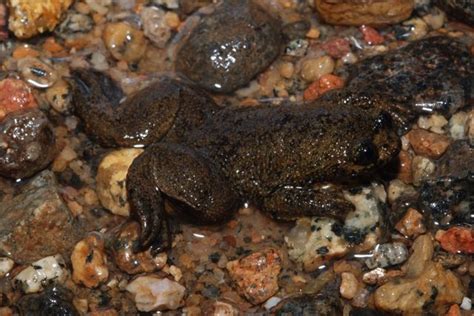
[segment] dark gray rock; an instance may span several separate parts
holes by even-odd
[[[61,254],[64,258],[68,258],[75,243],[81,238],[82,232],[79,224],[75,221],[66,205],[63,201],[58,191],[58,186],[54,174],[47,170],[40,173],[22,188],[20,193],[11,199],[0,204],[0,254],[10,257],[18,263],[23,264],[30,263],[47,256]]]
[[[180,72],[202,87],[212,91],[228,93],[246,84],[259,73],[269,66],[272,61],[280,54],[282,46],[281,23],[278,19],[272,16],[255,1],[249,0],[228,0],[217,4],[211,13],[202,17],[178,50],[176,62],[176,70]]]

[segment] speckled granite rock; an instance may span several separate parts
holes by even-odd
[[[10,257],[19,263],[30,263],[44,257],[56,254],[63,254],[66,258],[76,242],[80,239],[81,231],[78,224],[74,220],[69,210],[61,198],[58,190],[58,186],[54,174],[50,171],[43,171],[25,185],[20,193],[12,199],[0,204],[0,254]]]

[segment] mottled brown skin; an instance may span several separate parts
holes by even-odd
[[[0,176],[16,179],[29,177],[41,170],[47,167],[54,157],[55,151],[55,139],[52,125],[43,112],[37,109],[29,109],[9,113],[0,123]]]
[[[209,97],[202,105],[208,112],[198,116],[199,120],[189,119],[200,113],[195,106],[196,96],[202,96],[200,90],[185,83],[168,78],[153,84],[154,98],[146,98],[147,104],[134,95],[129,102],[130,107],[139,103],[151,114],[154,108],[158,112],[165,108],[174,114],[161,121],[157,119],[160,115],[152,116],[153,129],[165,132],[154,134],[147,139],[147,143],[153,143],[134,162],[129,170],[127,182],[130,206],[142,225],[141,245],[145,247],[152,246],[159,248],[163,246],[162,233],[168,231],[165,208],[165,200],[172,205],[175,212],[193,221],[207,224],[221,222],[230,218],[233,212],[246,201],[256,204],[276,218],[286,220],[308,215],[321,215],[342,218],[352,207],[342,196],[340,189],[335,186],[314,186],[320,184],[330,183],[338,185],[356,182],[373,174],[376,170],[390,161],[399,152],[399,140],[391,124],[391,116],[379,110],[369,111],[345,105],[344,101],[316,104],[248,107],[219,109]],[[80,70],[73,73],[76,82],[74,96],[77,111],[82,116],[85,107],[93,107],[86,118],[96,120],[85,124],[99,124],[105,118],[90,114],[96,111],[106,113],[111,102],[97,103],[97,83],[108,82],[103,74]],[[105,137],[98,135],[102,130],[89,130],[104,144],[110,137],[112,146],[123,143],[123,127],[109,128]],[[134,111],[118,110],[116,121],[128,120],[128,126],[140,127],[144,119],[137,107]],[[119,113],[127,113],[127,117],[119,117]]]
[[[227,93],[247,84],[254,77],[269,66],[272,61],[280,54],[283,43],[281,31],[281,22],[276,18],[272,16],[254,0],[225,0],[216,5],[213,12],[208,15],[204,15],[178,50],[176,58],[176,69],[203,88],[216,92]]]

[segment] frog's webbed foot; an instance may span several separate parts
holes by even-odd
[[[300,217],[307,216],[318,216],[329,217],[343,220],[347,214],[354,209],[353,205],[343,197],[342,190],[336,186],[328,186],[312,187],[281,186],[263,199],[263,207],[265,211],[275,219],[280,220],[294,220]]]
[[[239,200],[237,195],[233,191],[218,167],[213,165],[210,161],[195,151],[185,146],[177,144],[159,143],[147,148],[143,154],[135,159],[128,172],[127,181],[128,196],[133,216],[138,220],[141,226],[140,249],[151,247],[156,251],[161,250],[170,245],[172,241],[168,218],[170,214],[165,210],[165,201],[171,205],[173,215],[183,217],[195,223],[208,224],[217,223],[231,218],[233,213],[237,209]]]

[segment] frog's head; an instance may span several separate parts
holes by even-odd
[[[360,133],[360,136],[353,139],[353,145],[351,150],[350,159],[351,170],[353,174],[362,174],[365,172],[371,172],[386,165],[394,159],[398,155],[401,146],[399,137],[393,124],[391,116],[386,111],[378,111],[373,115],[369,115],[365,125],[368,130],[364,133]]]

